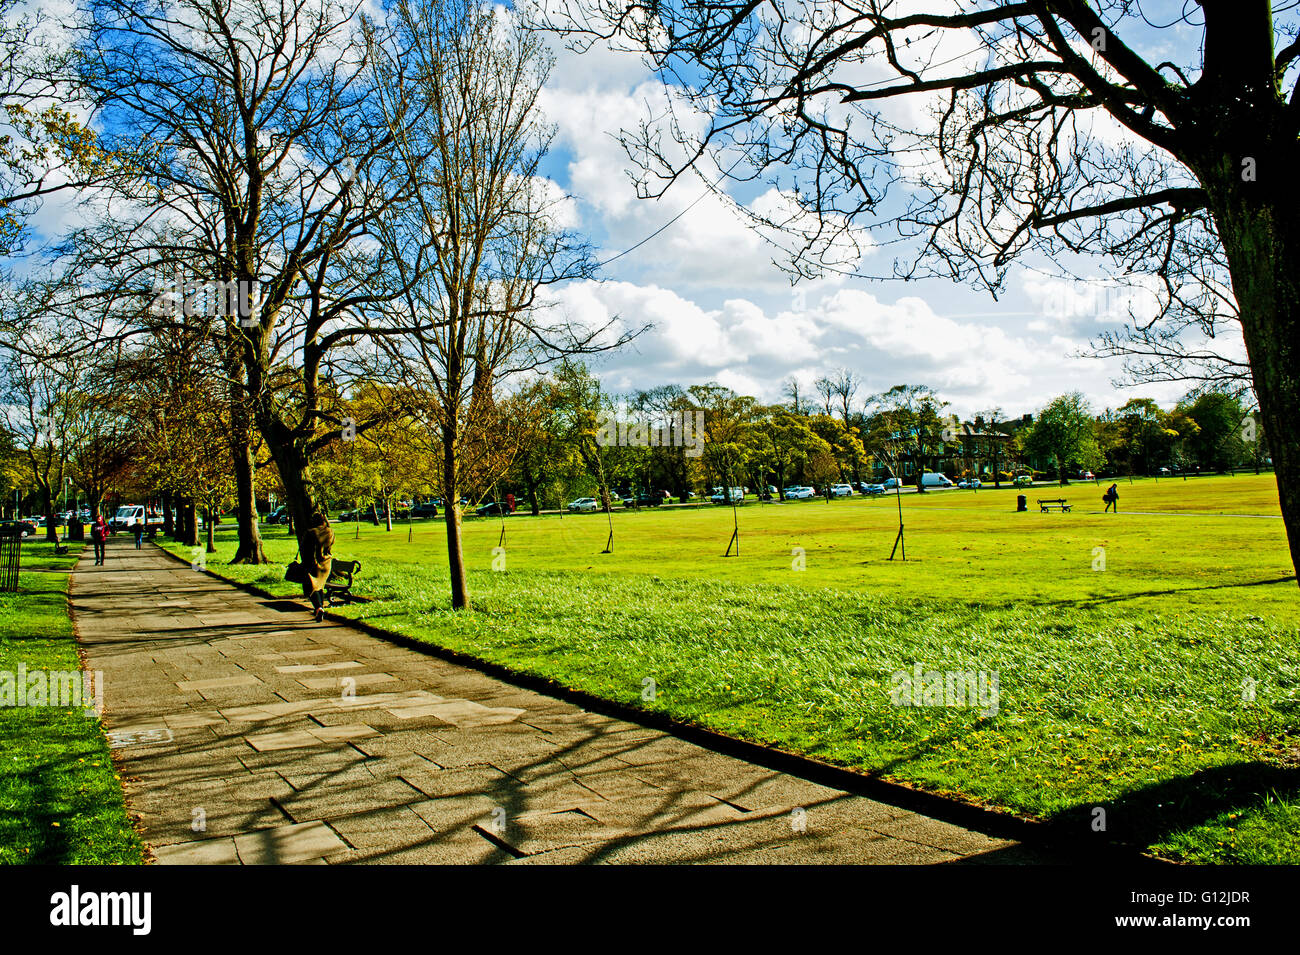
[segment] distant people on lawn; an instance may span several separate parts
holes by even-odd
[[[92,525],[91,536],[94,548],[96,565],[104,565],[106,557],[106,541],[111,532],[101,513]]]
[[[314,617],[317,622],[323,620],[324,588],[331,571],[334,534],[327,518],[323,513],[317,512],[309,520],[309,535],[311,539],[311,552],[303,554],[303,564],[307,576],[303,584],[304,596],[308,598],[314,610]]]
[[[1103,500],[1106,504],[1105,512],[1110,512],[1112,507],[1117,514],[1118,512],[1117,502],[1118,500],[1117,484],[1112,484],[1103,496]]]

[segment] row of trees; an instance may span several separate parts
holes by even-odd
[[[1036,461],[1053,468],[1061,480],[1078,471],[1092,471],[1111,476],[1160,474],[1164,468],[1174,472],[1199,471],[1225,472],[1245,467],[1259,468],[1271,462],[1259,414],[1245,406],[1240,395],[1225,391],[1209,390],[1191,394],[1168,411],[1149,398],[1130,399],[1124,405],[1095,414],[1081,394],[1069,393],[1054,400],[1016,437],[1016,447]]]
[[[807,403],[795,379],[785,384],[786,401],[768,405],[715,384],[659,387],[630,394],[607,393],[581,361],[566,359],[508,392],[494,391],[490,421],[479,415],[473,441],[460,450],[455,491],[448,490],[430,410],[441,406],[438,397],[411,383],[357,380],[347,393],[327,396],[344,427],[307,468],[319,507],[366,507],[389,525],[399,500],[464,497],[473,502],[513,495],[535,513],[577,497],[666,491],[682,500],[716,486],[784,487],[802,483],[825,489],[832,483],[898,477],[917,483],[930,470],[1000,482],[1015,473],[1051,470],[1062,478],[1084,469],[1111,475],[1156,475],[1162,468],[1222,471],[1268,461],[1262,426],[1237,395],[1218,391],[1197,392],[1168,410],[1143,397],[1097,414],[1079,393],[1062,395],[1036,414],[1007,418],[995,407],[962,422],[947,412],[948,403],[927,387],[903,385],[859,398],[858,375],[844,369],[813,384],[822,400]],[[9,370],[6,470],[11,486],[32,492],[48,514],[68,479],[96,511],[106,491],[163,501],[167,524],[179,537],[198,544],[193,512],[204,515],[211,550],[212,526],[240,497],[233,470],[229,404],[195,361],[211,343],[197,330],[188,339],[173,329],[170,336],[154,336],[149,349],[79,368],[73,359],[57,363],[14,362]],[[256,503],[286,497],[273,458],[261,442],[249,447]],[[825,395],[828,382],[842,383],[831,401]]]
[[[66,235],[41,275],[11,290],[2,327],[12,389],[21,390],[23,369],[48,369],[60,388],[34,401],[34,415],[65,407],[80,393],[130,394],[114,404],[136,442],[132,480],[174,496],[192,536],[194,508],[212,511],[233,495],[239,540],[236,562],[265,562],[257,520],[258,486],[275,488],[304,536],[312,513],[326,505],[317,481],[337,473],[348,444],[370,434],[391,447],[386,431],[401,427],[437,468],[437,482],[451,505],[446,525],[454,607],[468,606],[456,503],[467,480],[491,465],[500,436],[514,420],[503,398],[517,377],[569,355],[616,347],[631,336],[572,326],[539,306],[543,288],[592,271],[587,246],[561,225],[563,199],[538,172],[553,132],[539,117],[535,101],[552,65],[541,40],[512,13],[462,0],[399,0],[370,17],[360,3],[279,4],[262,0],[182,0],[165,8],[138,0],[88,0],[76,11],[70,55],[42,57],[52,94],[90,110],[98,131],[95,176],[81,175],[88,221]],[[59,424],[41,454],[54,462],[69,432]],[[384,473],[366,479],[394,487],[400,476]]]
[[[301,535],[323,496],[317,482],[345,443],[393,425],[421,434],[450,509],[446,525],[454,607],[468,606],[456,501],[470,482],[501,471],[501,450],[522,447],[534,419],[510,406],[532,371],[627,340],[551,317],[538,305],[546,286],[592,273],[587,247],[560,225],[562,200],[537,172],[552,135],[534,109],[551,61],[515,13],[459,0],[394,0],[378,18],[332,0],[288,6],[263,0],[179,0],[165,8],[138,0],[84,0],[70,21],[71,49],[27,56],[13,29],[3,31],[5,107],[23,144],[2,143],[4,228],[21,232],[26,203],[55,188],[88,187],[85,223],[67,234],[41,276],[7,299],[2,334],[12,364],[51,370],[72,390],[95,394],[94,380],[128,381],[135,389],[119,411],[144,449],[133,460],[180,484],[185,517],[229,491],[198,458],[223,445],[182,436],[205,428],[222,435],[238,516],[240,561],[264,561],[256,519],[259,461],[267,461]],[[1280,89],[1300,55],[1297,42],[1273,53],[1274,21],[1266,5],[1252,18],[1206,6],[1200,63],[1148,65],[1118,34],[1135,15],[1126,5],[1022,4],[908,14],[834,3],[811,25],[777,2],[629,10],[622,0],[577,5],[558,27],[622,39],[649,54],[706,121],[673,123],[678,145],[647,128],[628,136],[650,192],[721,151],[738,150],[750,163],[717,162],[745,179],[765,175],[794,204],[760,225],[806,232],[793,266],[812,272],[855,244],[859,218],[884,205],[889,185],[905,181],[912,192],[894,223],[926,240],[921,260],[997,289],[1013,256],[1036,249],[1051,256],[1097,248],[1129,273],[1155,273],[1163,281],[1166,324],[1213,334],[1226,322],[1244,329],[1250,368],[1142,330],[1115,346],[1175,375],[1205,365],[1212,380],[1252,379],[1268,431],[1293,553],[1300,554],[1300,482],[1295,481],[1294,282],[1286,278],[1296,121]],[[928,389],[902,386],[855,424],[851,379],[816,382],[819,415],[804,415],[814,395],[794,394],[785,413],[759,414],[752,400],[710,385],[685,390],[710,421],[701,467],[722,484],[787,467],[812,484],[881,459],[893,470],[925,470],[948,451],[954,425]],[[871,101],[917,93],[942,93],[933,129],[901,131],[870,109]],[[572,452],[605,488],[620,476],[622,450],[582,438]],[[936,36],[979,39],[985,65],[967,71],[931,54]],[[857,87],[858,66],[874,56],[898,74],[898,83]],[[1128,131],[1119,148],[1074,120],[1100,116]],[[984,414],[981,430],[996,447],[1000,415]],[[382,403],[361,401],[370,382],[387,389]],[[548,462],[540,457],[526,483],[545,482]],[[185,473],[155,462],[186,457]],[[552,435],[551,410],[533,416]],[[1157,148],[1133,149],[1132,135]]]

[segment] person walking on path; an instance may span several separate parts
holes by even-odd
[[[142,544],[145,530],[144,519],[141,519],[134,527],[133,531],[134,535],[135,549],[139,550],[142,549]]]
[[[1105,512],[1110,512],[1113,507],[1115,513],[1119,513],[1117,504],[1118,498],[1117,484],[1112,484],[1103,496],[1103,501],[1106,503]]]
[[[303,583],[304,596],[309,600],[313,608],[315,620],[319,623],[323,618],[324,588],[331,571],[334,536],[327,517],[318,511],[310,520],[309,536],[311,541],[309,553],[305,553],[303,563],[306,574],[306,578]]]
[[[98,514],[91,528],[91,537],[94,548],[96,565],[104,565],[106,557],[106,540],[111,533],[102,514]]]

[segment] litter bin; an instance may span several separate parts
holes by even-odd
[[[1017,512],[1023,512],[1027,511],[1027,497],[1023,494],[1017,496]]]

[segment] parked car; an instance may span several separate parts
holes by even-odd
[[[267,518],[267,522],[273,525],[279,525],[288,524],[290,519],[289,511],[287,506],[281,505],[270,512]]]
[[[892,477],[885,480],[882,486],[887,490],[900,489],[903,485],[902,481],[898,478]]]
[[[658,506],[664,503],[667,496],[667,492],[661,491],[651,491],[649,492],[640,492],[634,496],[630,494],[623,498],[623,503],[625,507],[645,507]]]
[[[835,484],[830,486],[830,494],[834,497],[842,497],[851,496],[853,492],[853,488],[847,483]]]
[[[921,480],[921,486],[927,488],[945,488],[954,486],[952,481],[943,474],[935,472],[922,473]]]
[[[957,484],[957,488],[968,489],[978,489],[982,486],[982,482],[978,479],[974,478],[962,479]]]
[[[1013,480],[1013,485],[1017,487],[1027,487],[1032,485],[1034,479],[1029,475],[1018,475]]]
[[[862,486],[863,493],[870,496],[876,496],[884,494],[886,489],[884,484],[876,483],[870,483]]]
[[[713,493],[710,497],[710,501],[716,504],[738,503],[743,501],[745,496],[745,489],[742,487],[732,487],[725,489],[721,487],[714,487]]]
[[[146,534],[152,535],[162,528],[163,521],[160,516],[148,514],[144,505],[122,505],[108,522],[111,529],[116,532],[131,531],[138,525],[143,525]],[[196,516],[196,526],[202,526],[200,517]]]
[[[791,486],[784,489],[784,494],[787,499],[807,499],[814,497],[814,492],[811,487],[803,486]]]
[[[20,519],[18,520],[8,520],[0,521],[0,529],[8,533],[10,528],[17,528],[19,536],[23,538],[33,537],[37,534],[38,528],[36,524],[29,520]]]
[[[476,515],[480,517],[493,516],[502,516],[511,513],[506,502],[493,501],[482,504],[475,508]]]
[[[573,512],[594,512],[600,509],[600,503],[594,498],[590,497],[584,497],[573,501],[566,505],[567,509]]]
[[[425,502],[413,506],[410,511],[410,517],[413,519],[426,519],[438,517],[438,509],[437,505],[431,502]]]

